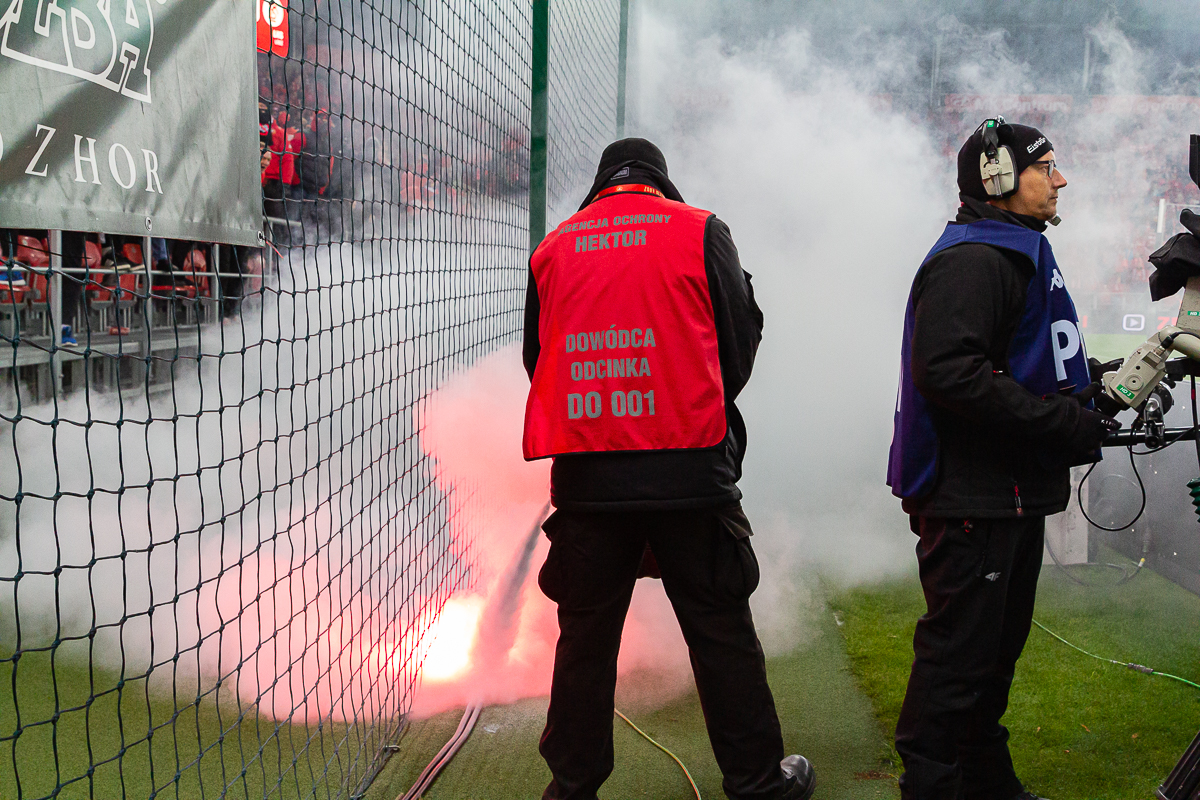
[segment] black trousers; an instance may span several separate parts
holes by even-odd
[[[713,751],[724,777],[723,789],[734,800],[774,800],[782,795],[786,784],[779,763],[784,756],[780,726],[766,677],[764,656],[753,625],[748,599],[758,584],[758,565],[749,541],[750,527],[740,507],[722,510],[626,513],[592,513],[556,512],[543,526],[552,544],[538,581],[544,593],[558,604],[560,636],[557,644],[549,710],[539,749],[554,776],[543,796],[544,800],[592,800],[614,767],[613,742],[614,698],[621,633],[644,550],[649,543],[687,645]]]
[[[1006,710],[1015,665],[1029,635],[1044,544],[1044,517],[1023,519],[979,520],[920,518],[917,549],[920,576],[928,611],[918,622],[914,638],[915,657],[896,731],[896,747],[906,770],[900,781],[901,795],[905,800],[1010,800],[1024,789],[1015,775],[1007,744],[1009,731],[999,722]]]

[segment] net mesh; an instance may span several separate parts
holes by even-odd
[[[0,797],[355,797],[364,793],[410,707],[430,629],[449,596],[472,582],[474,505],[470,486],[442,487],[422,442],[421,412],[445,376],[519,336],[528,244],[531,11],[527,3],[474,0],[291,0],[288,56],[258,53],[267,248],[256,249],[91,233],[0,231],[0,731]],[[552,4],[550,162],[552,219],[574,202],[615,126],[619,3],[564,2]]]
[[[558,0],[550,5],[549,56],[549,122],[547,140],[547,222],[550,227],[574,213],[591,183],[603,148],[612,140],[617,118],[618,86],[617,58],[620,30],[620,0]]]

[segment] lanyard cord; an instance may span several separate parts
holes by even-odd
[[[622,185],[612,186],[597,193],[593,200],[594,201],[613,195],[621,193],[627,193],[647,194],[663,198],[666,196],[658,189],[652,186],[641,184],[620,184]]]

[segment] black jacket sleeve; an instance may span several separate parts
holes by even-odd
[[[531,268],[529,271],[524,316],[523,349],[522,353],[524,366],[531,381],[533,377],[540,351],[539,329],[540,303],[535,280]]]
[[[1022,315],[1030,272],[1022,273],[1008,256],[985,244],[964,244],[950,249],[932,259],[922,270],[912,290],[915,316],[910,365],[915,386],[931,402],[977,424],[985,424],[999,432],[1057,443],[1068,442],[1079,424],[1080,406],[1074,399],[1057,395],[1039,398],[1017,383],[1007,372],[1006,355],[1011,338]]]
[[[748,382],[763,330],[763,314],[755,302],[750,274],[742,269],[736,247],[726,224],[715,216],[710,216],[706,224],[704,238],[704,255],[718,341],[718,352],[722,370],[726,403],[731,403]]]

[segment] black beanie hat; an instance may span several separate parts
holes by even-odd
[[[648,140],[641,138],[626,138],[609,144],[602,153],[593,185],[580,207],[581,210],[589,204],[600,190],[624,167],[636,167],[649,171],[653,176],[666,197],[679,202],[683,202],[681,195],[668,177],[666,160],[659,148]]]
[[[997,130],[1000,145],[1009,145],[1013,151],[1018,176],[1030,165],[1053,149],[1053,145],[1041,131],[1033,127],[1017,124],[1003,124]],[[958,154],[958,186],[962,195],[983,201],[993,199],[984,187],[980,171],[980,157],[983,152],[983,135],[981,129],[974,132],[963,145]]]

